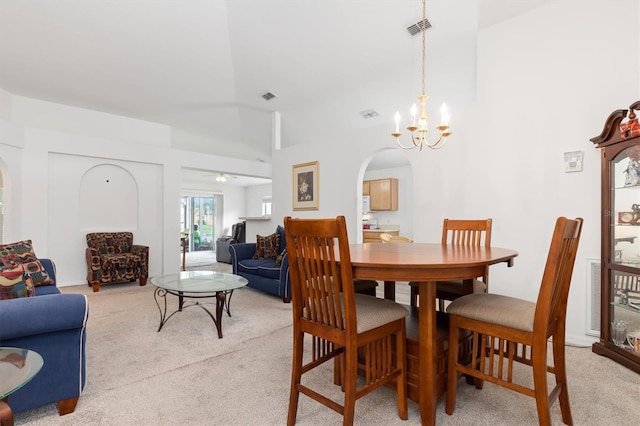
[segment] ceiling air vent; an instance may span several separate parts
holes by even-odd
[[[260,96],[264,99],[268,101],[276,97],[277,96],[273,93],[268,91],[264,93]]]
[[[408,33],[412,36],[414,36],[418,34],[422,31],[422,28],[428,29],[432,26],[428,20],[424,19],[425,20],[421,20],[414,24],[408,27],[407,28]]]
[[[376,110],[370,109],[369,110],[365,110],[360,112],[361,116],[366,119],[375,117],[379,115]]]

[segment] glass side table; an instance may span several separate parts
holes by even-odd
[[[44,363],[42,356],[37,352],[27,349],[11,347],[0,347],[0,425],[5,426],[13,426],[13,414],[7,402],[9,396],[29,382],[40,370]]]

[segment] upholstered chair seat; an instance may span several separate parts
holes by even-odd
[[[503,295],[486,293],[475,293],[470,295],[456,299],[455,303],[451,303],[447,309],[447,314],[453,314],[479,321],[499,326],[503,326],[529,332],[533,332],[533,326],[536,304],[529,301]]]
[[[101,256],[101,265],[102,269],[107,270],[115,270],[127,268],[135,268],[139,267],[142,261],[142,256],[131,253],[122,253],[120,254],[106,254]]]

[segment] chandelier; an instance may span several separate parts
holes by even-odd
[[[395,131],[391,135],[396,138],[397,144],[402,148],[408,150],[418,148],[422,151],[423,146],[433,149],[440,149],[446,142],[447,137],[452,133],[449,130],[449,115],[445,104],[443,103],[441,109],[441,122],[436,128],[440,134],[437,140],[430,143],[427,139],[428,125],[426,111],[426,102],[429,98],[425,93],[425,64],[426,60],[425,35],[427,26],[426,13],[426,0],[423,0],[421,28],[422,30],[422,90],[421,94],[418,98],[420,102],[420,115],[416,124],[416,117],[417,109],[415,103],[411,109],[411,122],[407,129],[410,132],[412,144],[408,146],[403,145],[400,141],[402,134],[400,131],[400,121],[401,117],[398,111],[395,115]]]

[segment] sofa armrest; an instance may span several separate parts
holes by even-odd
[[[229,246],[229,252],[231,256],[232,271],[235,273],[237,272],[237,264],[239,261],[252,258],[255,252],[256,248],[256,243],[238,243]]]
[[[140,256],[142,260],[142,265],[148,265],[149,253],[149,248],[148,246],[138,245],[132,245],[131,249],[131,253],[135,254]]]
[[[96,249],[91,247],[85,248],[85,256],[88,268],[92,270],[100,270],[100,252]]]
[[[282,260],[280,273],[279,280],[282,283],[287,283],[287,282],[289,278],[289,268],[288,253],[285,253]]]
[[[135,254],[148,256],[149,251],[149,247],[148,246],[138,245],[132,245],[131,248],[131,252]]]
[[[0,344],[4,341],[29,336],[76,329],[85,329],[88,316],[88,302],[86,296],[81,294],[53,294],[34,297],[12,299],[0,301]]]
[[[235,256],[238,261],[246,259],[251,259],[255,253],[256,247],[256,243],[238,243],[233,245],[232,244],[232,249],[235,253]],[[231,253],[233,258],[234,253]]]

